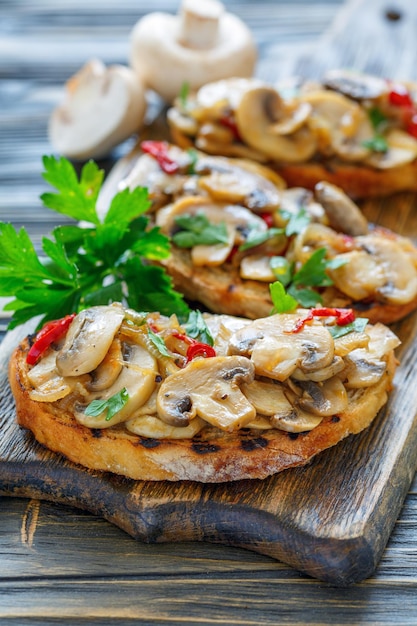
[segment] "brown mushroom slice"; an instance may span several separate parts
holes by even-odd
[[[413,260],[395,239],[386,238],[377,234],[357,238],[356,242],[362,249],[341,254],[335,257],[346,262],[345,264],[335,268],[329,268],[329,274],[338,289],[355,300],[361,300],[369,297],[382,299],[393,304],[405,304],[413,300],[417,294],[417,270]]]
[[[373,152],[366,160],[367,164],[379,169],[388,169],[402,166],[413,161],[417,158],[417,140],[408,133],[398,128],[388,130],[384,137],[386,141],[388,148],[386,152]]]
[[[254,365],[257,375],[264,376],[280,381],[284,381],[293,373],[296,368],[300,368],[305,372],[311,372],[319,370],[328,366],[332,363],[334,355],[334,341],[329,331],[316,318],[304,326],[300,332],[293,332],[296,323],[303,315],[302,311],[298,314],[278,314],[255,321],[234,333],[229,342],[229,354],[239,354],[250,357]]]
[[[284,102],[276,90],[268,86],[260,86],[249,90],[244,93],[235,112],[236,121],[240,135],[247,144],[263,153],[272,160],[293,163],[297,163],[305,161],[312,157],[316,150],[317,142],[314,134],[307,126],[303,125],[291,134],[279,134],[280,126],[276,124],[281,121],[288,111]]]
[[[242,427],[256,417],[255,409],[242,392],[240,387],[243,383],[251,382],[254,377],[254,366],[246,357],[235,356],[195,359],[182,370],[170,376],[164,380],[160,388],[157,399],[158,416],[165,422],[174,426],[186,426],[193,419],[198,416],[214,426],[227,431],[232,431]]]
[[[338,187],[325,181],[321,181],[315,187],[314,191],[317,199],[323,207],[329,221],[329,225],[333,228],[346,234],[353,236],[364,235],[368,233],[368,223],[365,217],[356,204]]]
[[[243,94],[252,89],[263,84],[263,82],[255,78],[243,78],[233,77],[216,81],[208,82],[199,88],[195,96],[195,105],[192,111],[193,117],[200,121],[210,119],[214,120],[223,117],[225,111],[235,111],[241,100]]]
[[[127,430],[137,435],[144,437],[159,439],[191,439],[208,424],[202,419],[197,417],[191,421],[187,426],[176,427],[166,423],[154,415],[147,415],[145,414],[131,419],[125,422],[125,426]]]
[[[299,381],[298,383],[303,391],[302,395],[298,399],[298,404],[302,409],[322,417],[336,415],[346,410],[348,403],[348,398],[346,388],[338,376],[335,376],[319,384],[313,381]]]
[[[96,369],[106,355],[115,335],[119,329],[124,318],[124,312],[121,306],[96,306],[82,311],[76,316],[70,326],[63,345],[56,356],[57,369],[62,376],[76,376],[90,372]]]
[[[155,386],[156,377],[159,373],[156,359],[144,348],[139,345],[125,342],[123,347],[124,353],[124,361],[122,371],[116,380],[111,386],[104,390],[87,394],[83,399],[83,406],[77,407],[74,413],[78,422],[90,428],[107,428],[127,420],[137,408],[143,405],[149,399]],[[110,420],[106,420],[106,411],[97,416],[90,416],[85,414],[86,405],[95,400],[107,400],[123,390],[127,390],[128,398],[126,403]]]
[[[388,90],[388,85],[387,81],[379,77],[347,69],[335,69],[325,73],[323,80],[323,84],[328,88],[341,93],[343,95],[356,100],[374,100],[384,95]]]
[[[114,339],[106,355],[97,368],[90,373],[91,379],[86,385],[86,388],[90,391],[101,391],[111,386],[115,381],[121,372],[123,365],[122,345],[119,339]]]
[[[322,144],[320,149],[326,154],[330,148],[329,155],[333,151],[344,160],[353,161],[362,161],[371,153],[364,142],[371,140],[374,135],[374,130],[367,114],[361,106],[338,93],[324,90],[317,90],[305,94],[301,97],[312,106],[312,112],[310,118],[310,123],[315,132],[320,134]]]

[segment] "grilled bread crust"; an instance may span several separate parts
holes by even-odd
[[[318,453],[336,444],[349,435],[357,433],[369,426],[387,400],[397,363],[393,353],[388,355],[386,372],[377,384],[367,388],[349,391],[349,408],[342,413],[326,418],[312,431],[295,435],[275,429],[263,430],[243,429],[237,432],[225,433],[208,426],[191,439],[173,440],[150,439],[128,433],[121,425],[99,430],[88,428],[78,423],[71,412],[71,407],[63,401],[48,403],[35,402],[30,397],[30,386],[27,375],[26,357],[28,349],[28,341],[24,340],[16,349],[11,358],[9,368],[9,378],[16,405],[18,424],[32,432],[37,441],[53,451],[59,453],[71,461],[89,469],[115,473],[135,480],[166,481],[187,480],[210,483],[215,483],[245,479],[262,479],[288,468],[305,465]]]

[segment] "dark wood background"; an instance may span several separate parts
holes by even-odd
[[[0,501],[0,622],[6,624],[127,624],[131,623],[160,624],[417,624],[417,484],[415,480],[376,572],[371,578],[348,589],[337,589],[310,578],[273,559],[237,548],[199,543],[148,545],[136,541],[110,523],[82,511],[43,501],[1,497]],[[37,197],[46,188],[41,177],[41,156],[51,152],[46,133],[48,115],[62,96],[62,83],[90,57],[97,56],[107,63],[127,63],[129,31],[142,14],[154,10],[176,11],[177,1],[107,0],[0,0],[0,218],[27,227],[37,247],[56,222],[63,220],[42,207]],[[283,1],[240,1],[225,2],[227,8],[241,16],[254,31],[260,55],[257,74],[271,81],[297,72],[315,77],[326,67],[350,66],[388,76],[417,79],[417,8],[415,0]],[[108,171],[116,159],[133,145],[129,141],[102,164]],[[8,320],[3,318],[3,333]]]

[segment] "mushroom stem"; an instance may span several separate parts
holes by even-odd
[[[179,41],[183,46],[198,49],[208,49],[216,45],[218,37],[219,20],[224,10],[224,5],[216,0],[201,0],[197,3],[193,0],[183,0],[180,10],[180,18]]]

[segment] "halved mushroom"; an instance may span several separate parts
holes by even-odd
[[[365,217],[356,204],[338,187],[325,181],[321,181],[314,188],[315,195],[318,201],[323,207],[328,218],[330,227],[352,236],[364,235],[368,233],[368,223]]]
[[[303,390],[303,394],[298,399],[298,403],[301,408],[316,415],[325,416],[337,415],[347,409],[348,403],[348,398],[346,388],[338,376],[335,376],[321,383],[317,383],[312,381],[299,381],[298,384]]]
[[[399,167],[413,161],[417,158],[417,140],[407,132],[397,128],[392,128],[383,136],[386,141],[388,149],[384,152],[374,152],[368,156],[366,162],[370,165],[379,169],[389,169],[395,167]]]
[[[291,402],[289,398],[290,393],[282,384],[255,380],[251,383],[243,385],[242,389],[248,399],[254,406],[258,414],[269,417],[269,428],[273,427],[290,432],[302,432],[311,430],[317,426],[323,419],[315,415],[309,414],[296,406],[295,401]],[[254,427],[252,421],[249,426]]]
[[[170,376],[164,380],[160,388],[157,399],[158,416],[165,422],[174,426],[186,426],[198,416],[215,426],[223,430],[230,431],[243,427],[257,415],[255,409],[239,388],[241,384],[251,382],[254,378],[254,368],[252,363],[244,357],[236,356],[234,357],[216,357],[195,359],[182,370]]]
[[[314,132],[320,137],[320,151],[328,155],[335,154],[348,161],[362,161],[371,153],[365,142],[373,138],[374,130],[367,114],[361,106],[339,93],[323,90],[318,90],[303,94],[302,99],[310,104],[312,111],[309,119],[309,123]]]
[[[96,369],[106,355],[115,336],[120,327],[124,317],[123,307],[114,305],[112,306],[97,306],[81,311],[73,320],[66,336],[64,344],[57,354],[56,359],[57,369],[62,376],[76,376],[90,372]]]
[[[305,372],[313,372],[329,366],[333,362],[334,352],[334,343],[328,329],[324,327],[320,321],[314,319],[303,327],[300,332],[293,332],[296,323],[304,313],[300,312],[299,314],[283,314],[275,315],[255,321],[234,333],[229,342],[229,353],[249,356],[254,365],[257,375],[264,376],[281,381],[285,380],[293,373],[296,368],[300,368]]]
[[[371,297],[395,304],[406,304],[415,298],[417,294],[417,269],[412,259],[396,240],[376,234],[371,234],[363,237],[358,237],[356,241],[361,248],[338,255],[336,258],[347,262],[345,264],[335,268],[329,268],[329,274],[338,289],[355,300],[360,300]]]
[[[90,428],[107,428],[127,420],[137,408],[144,404],[149,398],[156,384],[156,376],[159,372],[156,359],[144,348],[136,344],[125,342],[123,346],[124,359],[122,371],[113,384],[109,387],[103,390],[90,393],[83,397],[83,405],[77,407],[74,413],[78,422]],[[95,400],[107,400],[125,388],[129,397],[126,403],[110,420],[106,419],[106,411],[97,416],[90,416],[85,414],[85,406]]]
[[[299,107],[293,110],[284,101],[276,90],[268,86],[260,86],[246,91],[242,96],[235,112],[236,121],[240,135],[244,141],[252,147],[260,151],[274,161],[296,163],[308,160],[315,153],[317,142],[314,134],[304,123],[307,118],[305,114],[301,115]],[[289,125],[288,118],[292,118],[293,124]],[[285,125],[282,120],[286,120]]]
[[[142,125],[146,110],[145,87],[130,69],[121,65],[114,65],[107,68],[101,61],[93,59],[82,68],[66,83],[66,97],[63,103],[53,111],[49,124],[49,136],[52,144],[57,152],[69,158],[78,159],[98,158],[104,156],[113,148],[138,130]]]

